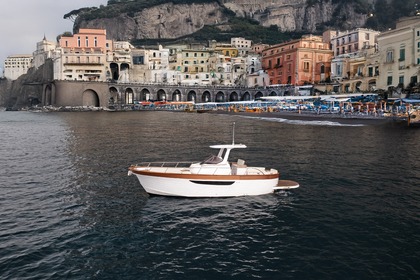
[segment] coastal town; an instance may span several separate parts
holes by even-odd
[[[76,34],[62,34],[56,43],[44,38],[36,44],[36,50],[30,55],[10,55],[4,63],[4,77],[10,80],[16,80],[32,68],[49,67],[53,84],[43,84],[42,98],[31,101],[31,105],[48,106],[83,106],[100,107],[113,110],[122,109],[145,109],[168,108],[180,110],[202,110],[217,109],[237,111],[272,111],[276,110],[351,113],[400,116],[410,119],[418,118],[419,95],[418,90],[420,62],[420,17],[408,17],[399,19],[394,29],[383,32],[362,28],[345,31],[328,30],[321,35],[305,35],[298,39],[273,45],[260,44],[240,37],[233,37],[229,43],[209,40],[207,44],[197,44],[164,45],[134,47],[130,42],[109,40],[105,29],[80,29]],[[82,87],[80,99],[66,93],[69,87],[73,89],[75,84],[97,83],[109,85],[107,92],[101,94],[99,89]],[[71,86],[58,86],[67,81]]]

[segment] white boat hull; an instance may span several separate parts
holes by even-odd
[[[243,176],[225,175],[218,176],[212,175],[192,175],[166,174],[162,175],[162,173],[156,174],[145,172],[137,172],[133,170],[132,174],[136,175],[140,183],[147,193],[157,195],[188,197],[224,197],[247,196],[251,196],[267,194],[273,192],[278,183],[278,174],[254,176],[244,175]]]

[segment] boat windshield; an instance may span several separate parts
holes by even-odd
[[[210,156],[203,161],[202,164],[217,164],[222,162],[224,160],[220,157],[215,155],[212,155]]]

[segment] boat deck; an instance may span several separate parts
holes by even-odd
[[[130,170],[135,171],[144,171],[156,173],[179,174],[192,174],[189,167],[193,162],[145,162],[143,163],[137,164],[130,167]],[[278,170],[262,167],[252,167],[244,166],[241,175],[269,175],[278,174]],[[216,167],[213,175],[220,175],[219,171]],[[231,174],[225,174],[228,175],[238,175],[234,173],[235,168],[231,168]],[[233,166],[236,163],[232,163]]]

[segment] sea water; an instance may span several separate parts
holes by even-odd
[[[59,113],[0,112],[0,279],[420,279],[420,267],[420,130],[394,124],[379,124],[358,122],[342,124],[332,120],[294,120],[226,115],[171,112],[98,112]],[[249,148],[231,152],[231,159],[244,158],[248,165],[273,167],[279,170],[282,178],[300,182],[300,188],[262,196],[215,199],[192,199],[148,196],[134,176],[127,176],[127,166],[146,160],[151,161],[202,160],[213,152],[207,146],[232,142],[232,122],[236,122],[235,143],[245,143]]]

